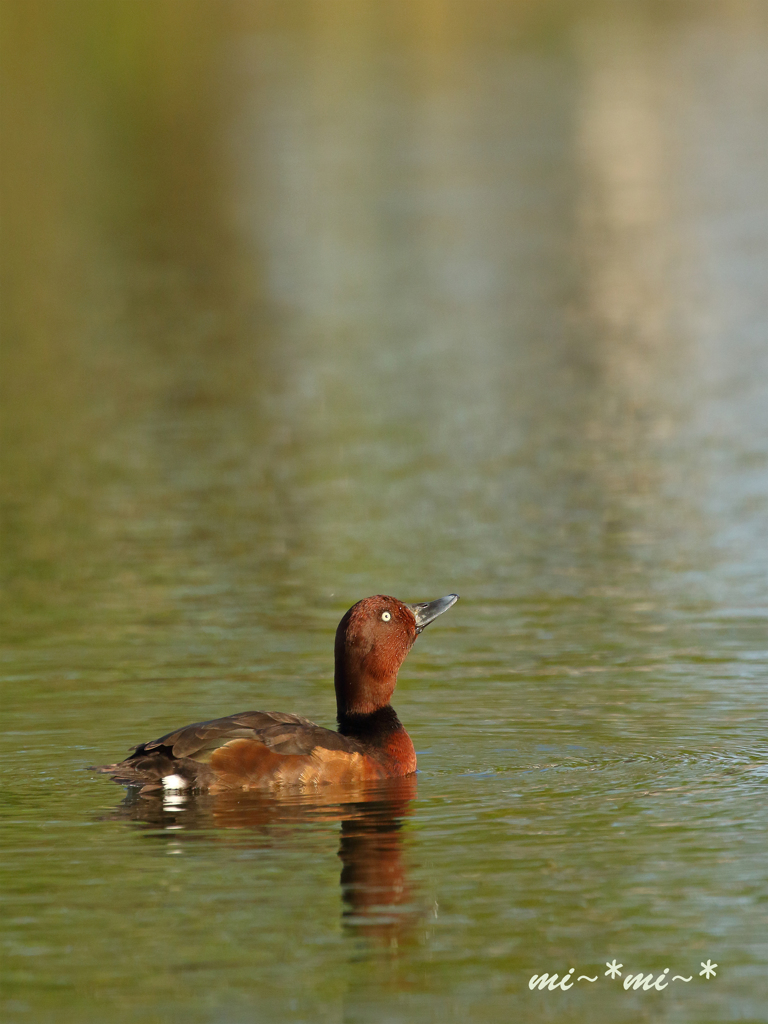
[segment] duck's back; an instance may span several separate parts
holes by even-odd
[[[205,722],[192,724],[152,741],[138,745],[126,760],[99,768],[123,785],[141,785],[146,792],[171,784],[177,788],[192,787],[215,792],[232,789],[269,789],[284,786],[307,786],[323,783],[341,783],[381,778],[393,774],[360,743],[352,738],[322,727],[300,716],[277,712],[249,711]]]

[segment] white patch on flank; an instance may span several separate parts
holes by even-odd
[[[162,783],[165,790],[183,790],[189,787],[189,782],[183,777],[177,774],[174,774],[163,777]]]

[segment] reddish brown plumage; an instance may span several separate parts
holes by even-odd
[[[272,712],[247,712],[189,726],[137,747],[125,761],[98,768],[124,785],[141,785],[146,792],[161,788],[167,776],[179,776],[187,786],[212,792],[240,789],[308,788],[327,783],[344,784],[406,775],[416,770],[416,757],[412,742],[389,702],[403,661],[422,628],[458,600],[454,595],[421,605],[408,606],[395,598],[377,595],[357,603],[344,616],[337,630],[335,646],[338,733],[321,727],[298,716]]]
[[[338,715],[369,714],[388,704],[396,684],[398,671],[418,635],[415,615],[409,607],[394,598],[378,595],[360,601],[345,614],[337,628],[335,644],[335,683]],[[388,614],[392,617],[386,621],[381,617]]]
[[[339,784],[380,779],[389,776],[384,766],[369,756],[355,751],[331,750],[319,745],[308,755],[285,755],[272,752],[260,742],[248,739],[239,739],[230,742],[217,749],[211,757],[209,765],[217,780],[208,787],[211,792],[233,789],[258,789],[288,786],[306,788],[320,783]]]

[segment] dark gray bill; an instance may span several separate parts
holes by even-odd
[[[417,633],[419,633],[430,623],[436,618],[454,605],[459,598],[458,594],[453,594],[428,602],[406,605],[411,610],[415,617],[416,621]]]

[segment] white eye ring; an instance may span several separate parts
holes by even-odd
[[[390,621],[391,617],[391,616],[390,612],[386,611],[384,611],[381,616],[381,619],[386,622]]]

